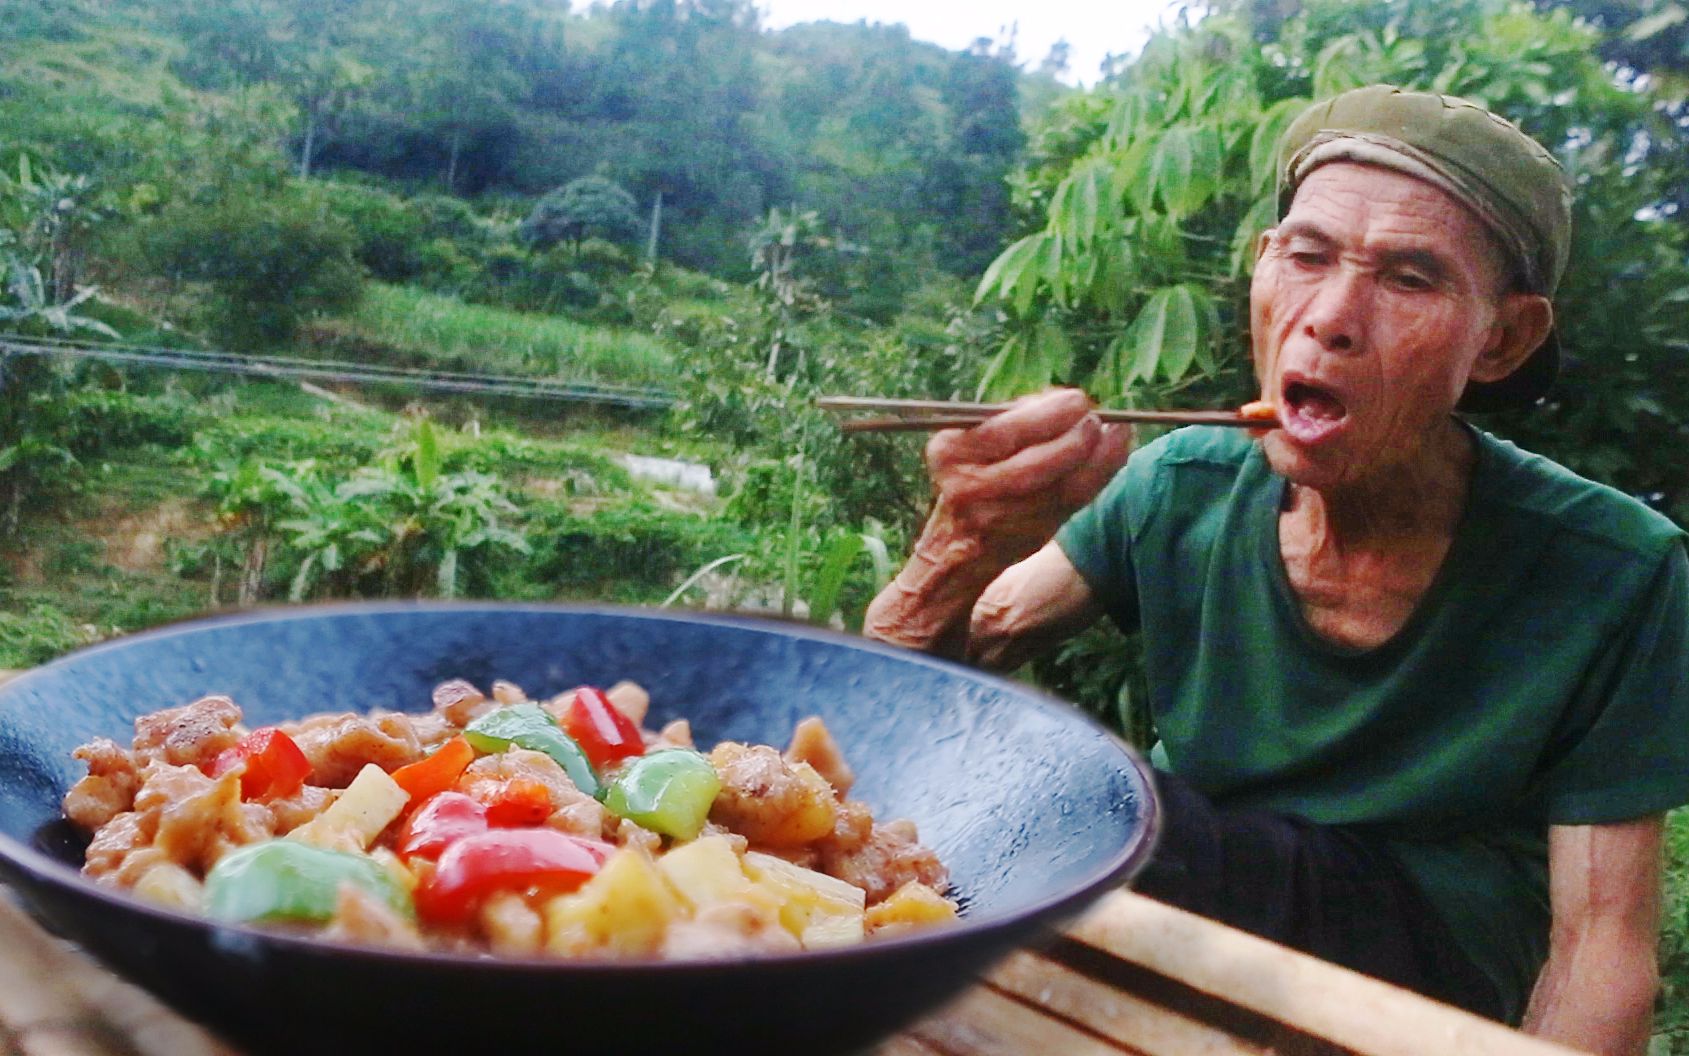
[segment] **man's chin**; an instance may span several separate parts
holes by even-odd
[[[1310,447],[1297,442],[1281,430],[1274,430],[1262,439],[1263,454],[1273,472],[1293,484],[1318,491],[1340,487],[1354,477],[1356,467],[1336,443]]]

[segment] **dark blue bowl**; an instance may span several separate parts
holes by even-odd
[[[873,643],[786,625],[732,618],[562,607],[477,604],[383,604],[289,609],[178,625],[76,653],[0,687],[0,873],[43,921],[179,1009],[253,1052],[495,1051],[500,1052],[848,1052],[885,1036],[961,989],[994,960],[1128,878],[1151,850],[1157,810],[1147,770],[1124,745],[1072,708],[1011,682]],[[432,686],[454,676],[483,685],[504,677],[537,694],[631,677],[651,689],[655,722],[686,716],[704,745],[731,738],[783,744],[797,719],[818,713],[834,732],[859,776],[855,792],[883,818],[910,817],[948,865],[966,910],[959,926],[848,949],[726,963],[580,963],[392,953],[298,939],[165,911],[94,885],[78,874],[83,843],[60,817],[59,801],[83,768],[69,753],[94,735],[128,742],[134,717],[214,692],[233,696],[253,726],[328,710],[427,709]]]

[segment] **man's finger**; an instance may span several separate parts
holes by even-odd
[[[967,475],[967,483],[957,497],[976,500],[1023,496],[1050,491],[1053,485],[1082,465],[1091,457],[1102,437],[1102,427],[1094,416],[1087,415],[1054,439],[1022,448],[1007,458],[990,464],[971,467]]]
[[[1069,474],[1061,484],[1061,493],[1065,505],[1076,509],[1090,502],[1109,483],[1125,464],[1131,452],[1133,437],[1130,425],[1110,425],[1103,428],[1102,435],[1090,457]]]
[[[1080,422],[1092,409],[1091,401],[1082,391],[1075,389],[1057,389],[1018,401],[1008,410],[993,416],[967,432],[964,439],[958,441],[955,453],[973,461],[990,463],[1004,460],[1024,449],[1056,439]]]

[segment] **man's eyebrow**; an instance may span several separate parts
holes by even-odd
[[[1279,225],[1277,230],[1280,239],[1304,238],[1327,246],[1335,244],[1336,240],[1318,225],[1306,220],[1294,220]]]
[[[1447,277],[1454,270],[1444,255],[1431,248],[1401,248],[1399,249],[1386,249],[1379,254],[1380,262],[1386,266],[1404,266],[1421,271],[1431,278],[1440,279]]]

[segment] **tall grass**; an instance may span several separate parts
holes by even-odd
[[[1664,897],[1660,962],[1662,990],[1655,1027],[1657,1034],[1649,1050],[1650,1056],[1689,1056],[1689,808],[1671,812],[1667,820],[1665,858],[1666,878]]]
[[[672,379],[673,359],[667,348],[646,334],[585,325],[555,316],[514,311],[466,303],[452,296],[431,293],[414,287],[370,283],[359,307],[348,318],[338,321],[356,339],[402,352],[423,363],[446,368],[620,384],[661,384]]]

